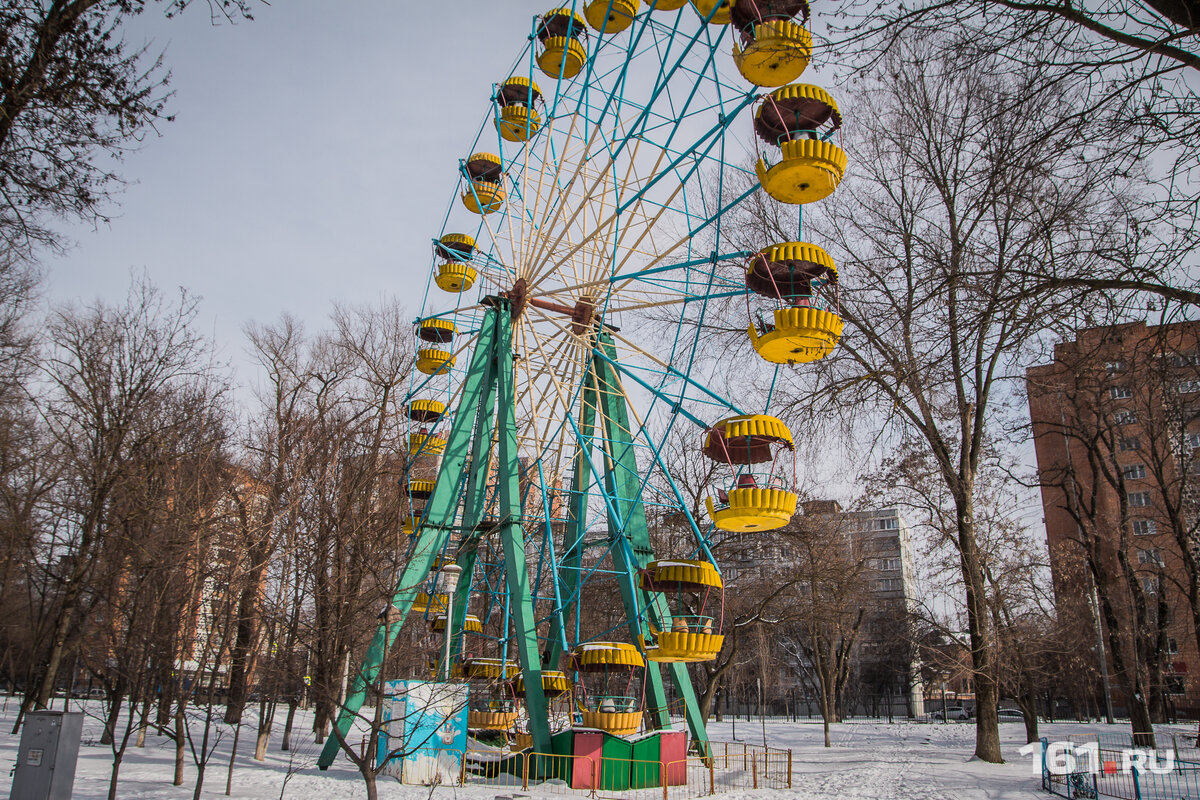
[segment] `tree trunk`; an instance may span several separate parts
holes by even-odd
[[[235,732],[228,764],[225,794],[227,796],[231,795],[232,781],[235,761],[238,750],[242,724],[239,722],[235,724]]]
[[[281,750],[286,751],[290,750],[290,740],[295,716],[297,708],[297,700],[289,700],[288,707],[288,712],[281,746]]]
[[[1024,724],[1027,744],[1038,741],[1038,722],[1036,694],[1032,691],[1028,690],[1018,696],[1018,705],[1024,716]]]
[[[976,699],[976,745],[974,755],[984,761],[992,763],[1003,763],[1000,745],[997,713],[999,693],[994,672],[992,641],[987,628],[989,617],[985,580],[975,531],[972,482],[968,481],[962,493],[956,497],[958,534],[960,561],[966,592],[967,617]]]
[[[110,704],[100,742],[104,745],[111,745],[114,740],[116,726],[118,722],[121,710],[124,690],[119,681],[114,687],[109,700]]]
[[[185,727],[185,715],[181,699],[175,715],[175,729],[174,733],[175,743],[175,765],[173,785],[178,786],[183,785],[184,773],[185,743],[186,734]]]
[[[123,757],[123,753],[117,753],[114,757],[113,765],[111,770],[110,777],[109,787],[107,796],[108,800],[116,800],[117,796],[118,778],[119,772]]]

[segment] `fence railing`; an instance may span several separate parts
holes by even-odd
[[[1200,798],[1200,746],[1195,735],[1158,733],[1152,736],[1108,733],[1073,734],[1066,742],[1051,744],[1045,737],[1041,741],[1042,790],[1073,800],[1080,798],[1116,798],[1120,800],[1175,800]]]
[[[539,794],[558,794],[600,798],[617,797],[643,800],[702,797],[731,792],[764,789],[790,789],[792,785],[792,754],[790,750],[739,743],[711,742],[711,757],[692,755],[683,759],[664,761],[634,760],[628,758],[525,751],[510,754],[500,750],[462,749],[437,749],[437,753],[453,754],[459,763],[457,785],[487,785],[526,789],[536,785]],[[453,783],[453,779],[440,781],[445,784]]]

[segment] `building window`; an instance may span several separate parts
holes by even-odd
[[[1144,593],[1151,595],[1156,594],[1158,585],[1157,579],[1153,577],[1142,577],[1142,588]]]
[[[885,578],[875,582],[876,591],[887,592],[902,590],[902,580],[899,578]]]
[[[1200,380],[1184,380],[1176,384],[1176,388],[1179,393],[1194,393],[1200,391]]]
[[[878,569],[882,571],[897,571],[901,569],[901,560],[898,558],[884,558],[878,560]]]
[[[1147,507],[1151,505],[1150,493],[1145,491],[1140,492],[1130,492],[1127,496],[1130,507],[1141,508]]]
[[[1147,476],[1144,464],[1133,464],[1122,466],[1122,477],[1127,480],[1143,479]]]
[[[1118,449],[1122,451],[1133,451],[1140,450],[1140,439],[1137,437],[1127,437],[1119,440]]]
[[[1105,363],[1105,368],[1108,373],[1112,373],[1120,371],[1124,369],[1124,363],[1118,360],[1119,361],[1110,361]]]
[[[1179,675],[1169,675],[1165,677],[1165,692],[1169,695],[1185,695],[1185,682],[1183,677]]]
[[[877,519],[877,530],[897,530],[899,526],[898,523],[898,519],[894,517],[890,517],[886,518]]]
[[[1156,548],[1149,549],[1137,549],[1139,564],[1151,564],[1157,566],[1163,566],[1163,560],[1161,551]]]
[[[1172,655],[1177,655],[1179,651],[1177,640],[1173,637],[1168,637],[1166,645],[1166,653]]]
[[[1121,410],[1113,413],[1113,420],[1116,425],[1127,425],[1137,423],[1137,416],[1135,412],[1131,410]]]
[[[1156,521],[1149,519],[1136,519],[1131,522],[1132,532],[1136,535],[1152,535],[1157,533]]]
[[[1115,386],[1110,388],[1110,397],[1113,399],[1126,399],[1132,397],[1132,392],[1130,388],[1125,386]]]
[[[1197,353],[1192,353],[1182,354],[1176,353],[1171,356],[1171,364],[1175,367],[1181,367],[1195,365],[1197,362]]]
[[[1187,445],[1192,449],[1200,448],[1200,433],[1189,433],[1186,437]]]

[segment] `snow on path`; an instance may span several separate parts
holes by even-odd
[[[769,746],[793,749],[793,790],[731,792],[716,796],[723,800],[741,800],[752,797],[835,800],[1031,800],[1049,797],[1041,793],[1028,759],[1017,752],[1024,743],[1024,725],[1011,723],[1000,725],[1005,764],[994,765],[972,760],[974,727],[971,723],[847,722],[832,727],[832,748],[824,749],[820,722],[769,722],[765,727]],[[310,714],[297,714],[295,764],[304,766],[287,780],[289,754],[278,751],[284,714],[280,713],[268,756],[263,763],[252,760],[254,733],[250,726],[243,729],[230,797],[257,800],[291,799],[344,800],[366,796],[360,776],[348,760],[342,759],[324,774],[314,767],[319,747],[312,743]],[[196,771],[188,756],[183,787],[172,786],[174,746],[167,737],[151,734],[143,750],[130,745],[122,768],[118,797],[133,800],[191,800]],[[112,757],[108,747],[99,744],[101,703],[89,701],[73,800],[103,800],[106,796]],[[0,799],[7,796],[19,738],[10,733],[15,715],[15,701],[0,705]],[[204,799],[223,799],[231,737],[225,736],[205,776]],[[435,790],[433,800],[483,800],[520,791],[519,787],[473,786]],[[403,786],[388,778],[379,779],[380,800],[424,800],[430,796],[429,788]],[[1129,726],[1059,724],[1042,726],[1042,735],[1055,739],[1086,731],[1126,732]],[[738,739],[754,746],[763,744],[761,723],[740,721],[736,728]],[[710,724],[712,740],[733,742],[733,726],[728,722]],[[524,793],[536,798],[555,796],[533,786]],[[1194,725],[1163,729],[1195,734]]]

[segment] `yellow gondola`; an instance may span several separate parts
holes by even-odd
[[[586,35],[585,20],[572,12],[570,8],[559,8],[544,14],[541,18],[536,35],[543,48],[537,56],[538,67],[547,75],[553,78],[571,79],[582,70],[587,58],[586,50],[579,38]]]
[[[765,191],[774,199],[791,204],[806,204],[825,198],[835,190],[844,174],[847,161],[844,150],[825,138],[841,126],[841,117],[833,98],[821,88],[806,84],[790,84],[774,91],[764,97],[755,116],[755,131],[764,142],[780,148],[782,160],[770,166],[762,157],[756,163],[756,173]]]
[[[440,401],[425,399],[410,400],[408,411],[408,415],[411,420],[424,423],[436,423],[445,415],[446,405]]]
[[[469,290],[477,278],[477,271],[468,264],[451,262],[447,262],[439,265],[435,280],[436,285],[442,290],[455,293]]]
[[[720,633],[720,620],[715,623],[709,608],[709,597],[714,589],[720,599],[723,586],[721,576],[715,567],[706,561],[690,560],[663,560],[650,563],[639,575],[639,584],[643,590],[665,594],[669,606],[674,594],[675,613],[668,622],[669,629],[659,631],[649,624],[650,636],[642,642],[648,660],[658,662],[701,662],[715,659],[723,646],[724,637]],[[685,593],[697,595],[696,614],[688,614],[680,596]],[[723,610],[723,598],[719,601]]]
[[[640,0],[590,0],[585,7],[584,15],[588,23],[594,30],[609,34],[617,33],[629,27],[637,13],[640,5]]]
[[[692,5],[698,14],[710,24],[719,25],[730,24],[732,0],[691,0]]]
[[[838,313],[838,274],[833,260],[819,247],[805,242],[789,242],[770,246],[754,254],[749,261],[745,284],[753,293],[776,300],[782,306],[775,309],[769,322],[759,313],[757,323],[752,319],[748,332],[752,344],[761,357],[773,363],[805,363],[827,356],[837,344],[843,329],[842,319]]]
[[[527,77],[512,76],[499,85],[495,101],[501,106],[496,121],[497,129],[503,139],[513,142],[525,142],[540,129],[541,118],[534,104],[542,97],[539,87]]]
[[[632,691],[635,674],[645,670],[645,660],[635,645],[618,642],[591,642],[577,646],[572,653],[573,668],[580,673],[581,683],[592,682],[595,691],[589,694],[587,685],[579,686],[584,695],[576,704],[582,727],[599,729],[618,736],[631,735],[639,730],[642,720],[641,695]],[[619,680],[623,677],[625,681],[624,687],[617,686],[621,694],[612,694],[610,680]]]
[[[452,341],[457,331],[455,323],[449,320],[435,318],[421,321],[418,326],[418,335],[420,339],[429,342],[444,344]]]
[[[468,614],[464,616],[463,631],[470,633],[479,634],[483,632],[483,627],[481,619],[474,615]],[[444,613],[430,618],[429,622],[430,628],[433,632],[441,632],[445,630],[446,626],[446,616]]]
[[[417,613],[438,613],[445,614],[448,603],[448,595],[444,594],[437,594],[431,599],[430,595],[426,592],[420,592],[416,595],[410,612]]]
[[[812,35],[803,25],[808,21],[810,10],[807,0],[735,0],[731,13],[731,21],[742,43],[734,43],[733,58],[739,71],[745,79],[758,86],[777,87],[791,82],[800,77],[810,63],[812,52]],[[799,15],[800,21],[793,19]]]
[[[499,210],[503,205],[506,196],[502,181],[503,171],[501,157],[490,153],[475,153],[466,160],[464,167],[469,184],[462,196],[462,202],[472,212],[478,214],[487,214]]]
[[[418,453],[426,455],[439,455],[443,453],[446,446],[446,439],[436,434],[416,433],[409,435],[409,446],[410,454],[414,455]]]
[[[775,474],[774,463],[784,449],[794,454],[794,446],[790,432],[779,419],[765,415],[743,415],[720,421],[706,432],[702,453],[711,459],[740,469],[729,491],[718,490],[716,500],[712,496],[705,498],[710,517],[719,529],[734,532],[766,531],[776,529],[788,523],[795,512],[798,496]],[[749,471],[749,465],[771,463],[770,474],[760,477]]]
[[[431,375],[445,371],[454,366],[455,358],[451,352],[437,348],[422,348],[418,350],[416,367],[421,373]]]
[[[445,235],[434,244],[435,255],[444,261],[438,265],[435,281],[438,287],[447,292],[461,292],[470,289],[477,278],[477,271],[468,263],[475,250],[475,239],[467,234],[452,233]]]

